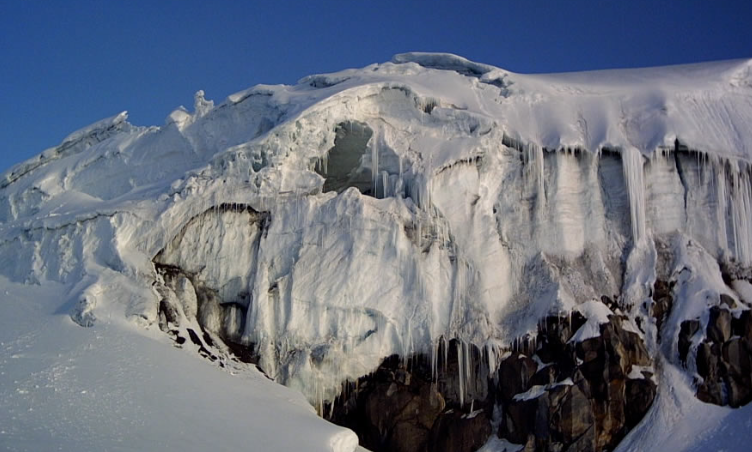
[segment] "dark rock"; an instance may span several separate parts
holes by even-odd
[[[717,344],[710,344],[707,342],[703,342],[697,347],[696,363],[698,374],[704,378],[716,379],[719,374],[718,371],[718,366],[720,351],[720,346]]]
[[[426,450],[429,431],[423,427],[409,420],[398,420],[390,430],[385,444],[386,450],[398,452],[413,452]]]
[[[652,403],[656,392],[655,384],[648,378],[627,379],[635,365],[650,367],[651,363],[641,336],[625,328],[624,318],[615,315],[600,327],[600,335],[578,343],[569,342],[573,334],[584,322],[583,317],[550,317],[540,325],[536,342],[524,337],[512,346],[512,353],[501,361],[495,374],[488,374],[488,365],[477,347],[450,340],[439,348],[437,363],[422,355],[402,359],[396,356],[386,359],[375,373],[349,386],[332,408],[333,421],[355,430],[364,446],[376,452],[387,451],[477,451],[491,433],[490,417],[496,403],[501,414],[498,435],[514,443],[525,444],[525,451],[595,451],[612,450],[630,429],[640,422]],[[467,365],[471,369],[464,393],[459,390],[459,370]],[[722,370],[718,362],[710,362],[716,375]],[[537,353],[537,359],[520,352]]]
[[[732,317],[732,334],[746,339],[752,343],[752,310],[746,310],[742,311],[738,319]]]
[[[617,360],[612,360],[619,368],[623,374],[628,374],[631,370],[632,365],[648,366],[651,362],[650,357],[643,341],[638,334],[624,329],[623,324],[626,320],[619,316],[614,316],[609,323],[601,326],[601,333],[607,342],[611,347],[611,357],[615,357]]]
[[[207,331],[203,331],[202,335],[204,342],[207,346],[212,347],[214,346],[214,342],[211,337]]]
[[[537,363],[532,359],[524,355],[518,354],[513,354],[501,362],[498,372],[498,388],[501,399],[505,401],[509,401],[517,394],[527,391],[530,387],[530,381],[537,370]]]
[[[713,338],[709,337],[698,346],[695,360],[698,374],[701,378],[696,382],[697,388],[697,398],[705,402],[720,405],[728,404],[733,407],[739,407],[752,401],[752,341],[738,333],[745,333],[749,320],[749,315],[746,311],[731,323],[735,336],[723,342],[718,341],[728,333],[723,330],[727,324],[725,317],[730,317],[730,312],[716,308],[711,308],[711,322],[708,327],[708,332],[713,331]]]
[[[604,295],[602,296],[601,297],[601,302],[607,306],[607,307],[613,311],[617,309],[619,305],[615,302],[613,298]]]
[[[577,344],[577,356],[582,362],[578,369],[589,383],[591,390],[591,397],[600,398],[604,398],[607,392],[605,374],[608,370],[605,344],[602,336],[590,338]]]
[[[551,410],[550,417],[550,430],[555,441],[566,445],[570,445],[581,439],[580,444],[581,450],[591,450],[595,440],[594,429],[594,418],[590,402],[577,385],[558,385],[549,392],[550,406]],[[570,446],[568,450],[577,450]],[[587,433],[589,433],[584,439],[583,436]]]
[[[707,331],[707,338],[698,346],[695,360],[698,374],[701,378],[697,380],[697,398],[703,401],[719,405],[727,404],[733,407],[739,407],[752,401],[752,312],[748,310],[742,311],[738,318],[733,318],[731,312],[720,307],[712,307],[710,311],[710,315]],[[730,305],[728,300],[723,304]]]
[[[577,355],[582,362],[579,368],[583,375],[589,382],[592,396],[597,399],[604,399],[608,397],[608,381],[615,379],[623,379],[631,370],[632,365],[639,365],[646,366],[650,364],[649,356],[642,340],[637,334],[623,329],[620,317],[613,316],[611,322],[601,325],[601,335],[581,342],[576,345]]]
[[[722,357],[726,372],[724,380],[727,388],[728,404],[733,407],[740,407],[752,401],[752,374],[751,357],[749,343],[744,339],[734,338],[723,344]]]
[[[552,384],[567,377],[563,377],[561,372],[557,365],[553,363],[551,363],[538,368],[537,372],[532,377],[529,381],[530,387],[539,385],[544,386]]]
[[[718,382],[714,381],[703,381],[697,383],[697,391],[696,395],[699,400],[717,405],[723,405],[722,388]]]
[[[652,404],[656,394],[656,386],[650,378],[641,378],[637,379],[627,379],[625,390],[626,410],[626,426],[630,429],[636,426],[645,415]]]
[[[529,399],[512,399],[505,405],[503,422],[500,426],[500,436],[518,444],[526,444],[531,438],[534,442],[536,436],[543,437],[548,435],[548,428],[547,409],[548,400],[547,396],[540,396],[540,397]]]
[[[429,434],[436,420],[446,407],[445,399],[438,390],[438,385],[431,381],[430,363],[425,363],[422,357],[417,358],[409,368],[399,357],[394,356],[385,360],[374,374],[361,378],[358,384],[349,386],[347,390],[334,404],[332,421],[353,429],[358,434],[361,444],[374,451],[402,451],[406,452],[423,451],[428,447]]]
[[[172,326],[179,326],[179,314],[176,307],[166,299],[163,298],[159,303],[158,309],[159,319],[159,326],[162,331],[169,332]]]
[[[697,347],[696,363],[698,374],[704,379],[698,384],[697,395],[698,399],[708,403],[713,403],[719,405],[723,405],[723,391],[720,383],[719,364],[720,346],[717,344],[711,344],[704,342]]]
[[[467,414],[457,410],[444,413],[438,418],[431,429],[428,450],[434,452],[472,452],[483,446],[492,432],[492,428],[488,415],[483,409]]]
[[[592,399],[592,392],[590,388],[590,384],[588,380],[587,380],[578,368],[574,373],[572,379],[575,385],[577,385],[580,390],[588,399]]]
[[[606,394],[594,394],[591,404],[595,421],[595,450],[612,449],[626,433],[626,415],[625,380],[621,378],[614,378],[616,379],[607,380],[605,385],[606,389]]]
[[[723,344],[722,353],[723,362],[727,365],[727,372],[742,375],[750,375],[752,370],[750,363],[749,343],[745,339],[737,338],[736,337]]]
[[[439,357],[437,365],[439,370],[437,378],[438,391],[444,396],[447,406],[460,409],[467,405],[475,403],[481,403],[488,399],[489,389],[489,371],[487,361],[483,359],[481,352],[475,345],[464,343],[452,339],[448,344],[448,352],[444,353],[444,345],[440,346],[437,353]],[[465,375],[467,369],[471,370],[469,375]],[[460,388],[464,388],[464,392],[460,395]],[[426,378],[430,378],[430,373],[427,373]],[[461,356],[464,362],[459,362]],[[461,377],[463,385],[459,384]],[[462,365],[462,378],[460,371]],[[443,360],[446,354],[446,361]]]
[[[672,290],[675,282],[670,283],[664,280],[656,280],[653,289],[652,300],[653,298],[652,314],[655,319],[658,332],[658,340],[660,341],[663,324],[670,314],[673,304],[673,299]]]
[[[254,353],[254,349],[253,344],[249,345],[245,345],[230,341],[226,341],[225,344],[232,353],[237,360],[241,362],[254,364],[258,364],[259,360],[258,355]]]
[[[199,346],[202,347],[203,345],[199,337],[193,329],[189,328],[188,327],[187,331],[191,340],[194,344]]]
[[[500,428],[500,434],[513,442],[526,445],[527,450],[595,450],[596,439],[595,417],[591,407],[591,403],[577,385],[559,384],[548,388],[538,397],[527,399],[516,399],[511,402],[505,412],[505,416]]]
[[[367,393],[363,404],[366,423],[370,423],[369,430],[377,433],[376,437],[364,438],[364,446],[378,450],[411,451],[423,450],[426,446],[430,429],[437,418],[444,408],[445,404],[442,395],[436,391],[435,385],[425,384],[417,388],[401,385],[395,382],[378,384],[374,386],[373,390]]]
[[[720,266],[722,279],[725,285],[730,287],[735,279],[737,275],[731,273],[735,273],[735,269],[731,268],[732,267],[728,263],[722,262]]]
[[[538,384],[548,385],[536,398],[536,392],[527,394],[528,397],[501,395],[504,415],[498,433],[509,441],[525,445],[526,450],[559,451],[590,451],[611,450],[644,416],[655,398],[656,386],[649,378],[627,379],[635,365],[649,366],[651,362],[643,340],[639,335],[624,328],[624,319],[616,315],[600,327],[600,335],[575,344],[567,343],[559,356],[564,357],[575,355],[580,363],[565,377],[560,371],[558,361],[540,369],[528,381],[528,385],[518,385],[513,389],[523,392]],[[525,357],[512,356],[508,367],[510,374],[518,375]],[[571,383],[563,382],[567,378],[571,378]]]
[[[720,305],[724,305],[728,307],[730,309],[736,309],[737,305],[736,301],[730,296],[726,294],[721,294],[720,297]]]
[[[699,320],[686,320],[681,323],[678,341],[678,349],[681,362],[686,366],[686,361],[692,342],[692,338],[700,328],[700,324]]]
[[[627,378],[634,365],[647,366],[651,364],[647,350],[641,337],[623,327],[624,320],[619,316],[612,316],[609,322],[600,326],[600,336],[588,339],[575,345],[577,356],[582,362],[573,379],[577,386],[591,402],[594,428],[593,432],[595,444],[594,448],[584,450],[601,450],[613,448],[628,431],[627,414],[627,405],[633,402],[627,397]],[[643,409],[651,403],[654,397],[654,391],[644,395],[646,400],[638,402],[636,409],[630,414],[632,422],[638,422],[644,414]]]
[[[717,306],[715,306],[710,309],[710,316],[706,331],[708,340],[721,344],[730,338],[731,334],[731,319],[732,317],[730,311]]]
[[[571,315],[563,316],[547,316],[539,327],[538,340],[539,348],[536,352],[543,362],[547,363],[560,360],[562,353],[565,353],[569,341],[574,334],[587,321],[579,312],[575,311]]]

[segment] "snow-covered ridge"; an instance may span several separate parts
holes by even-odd
[[[5,187],[29,172],[52,161],[84,150],[93,145],[105,140],[114,134],[131,127],[127,122],[127,111],[111,117],[103,119],[70,134],[64,138],[59,146],[47,150],[33,158],[14,166],[0,175],[0,187]]]
[[[218,294],[212,309],[193,315],[215,334],[256,347],[263,368],[275,379],[302,390],[312,400],[332,399],[343,379],[354,379],[374,369],[385,356],[430,351],[443,336],[494,349],[536,328],[539,318],[620,293],[625,312],[641,304],[661,271],[665,276],[697,262],[752,264],[751,220],[752,94],[749,59],[663,68],[550,75],[522,75],[448,54],[398,54],[392,62],[302,79],[296,86],[260,86],[235,94],[216,106],[197,93],[193,114],[182,108],[171,113],[162,127],[130,127],[122,114],[76,132],[57,147],[3,175],[0,190],[0,273],[16,282],[66,284],[78,323],[90,325],[115,312],[150,328],[158,322],[160,299],[174,287],[160,287],[156,264],[177,267],[195,286]],[[654,243],[670,243],[676,235],[687,239],[700,251],[660,253]]]

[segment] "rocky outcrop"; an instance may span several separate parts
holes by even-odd
[[[665,323],[668,318],[673,307],[673,297],[672,293],[675,282],[658,279],[654,283],[652,295],[652,314],[655,320],[657,328],[658,340],[660,341],[664,323]]]
[[[449,410],[437,418],[430,433],[428,450],[439,451],[473,452],[482,446],[493,431],[486,410],[480,409],[469,413],[458,410]]]
[[[540,362],[534,375],[529,380],[525,371],[519,374],[521,378],[512,381],[500,379],[500,388],[512,386],[521,391],[509,398],[509,391],[500,391],[503,418],[499,431],[500,436],[513,442],[524,444],[527,451],[588,451],[612,449],[626,433],[640,421],[652,403],[656,389],[649,366],[651,362],[641,336],[625,327],[626,318],[614,314],[608,322],[600,325],[600,335],[575,343],[570,340],[575,329],[561,318],[549,317],[538,335],[539,347],[532,359],[515,353],[501,363],[499,375],[513,375],[523,362]]]
[[[328,407],[333,421],[356,430],[364,447],[376,451],[474,451],[484,444],[497,425],[498,436],[524,446],[525,451],[593,451],[610,450],[641,420],[651,405],[656,392],[651,367],[652,363],[640,335],[633,331],[624,316],[613,315],[599,327],[599,334],[578,342],[571,340],[587,319],[575,311],[571,316],[550,316],[541,323],[537,335],[520,339],[503,357],[496,369],[489,369],[489,357],[476,347],[453,340],[437,349],[437,362],[432,363],[429,356],[419,355],[403,359],[395,356],[385,360],[376,372],[347,385],[342,397]],[[462,372],[460,367],[469,368],[471,372]]]
[[[732,298],[726,296],[719,305],[710,308],[708,322],[704,332],[704,338],[697,343],[694,356],[697,373],[696,377],[697,397],[704,402],[735,407],[743,406],[752,401],[752,310],[743,310],[734,315],[732,309],[738,307]],[[679,352],[681,360],[686,364],[693,337],[700,332],[700,319],[683,321],[679,335]]]
[[[201,356],[224,367],[231,362],[257,365],[258,358],[253,351],[253,345],[241,344],[232,320],[245,312],[237,303],[221,304],[216,291],[205,287],[199,279],[178,267],[154,263],[158,278],[154,287],[161,297],[158,306],[158,327],[174,340],[177,347],[184,347],[189,339]]]
[[[478,348],[454,340],[440,347],[437,354],[440,358],[433,369],[429,356],[421,355],[414,356],[406,360],[393,356],[383,362],[376,372],[347,385],[342,395],[329,408],[333,422],[349,427],[356,431],[363,446],[375,451],[400,451],[409,452],[422,451],[471,452],[481,447],[492,433],[490,421],[494,397],[490,392],[488,372],[470,372],[472,381],[466,381],[467,386],[460,385],[456,378],[459,372],[458,348],[472,349],[468,364],[478,370],[482,368],[483,357]],[[459,402],[466,397],[466,403]]]

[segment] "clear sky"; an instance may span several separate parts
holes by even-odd
[[[551,0],[425,1],[419,0],[277,1],[123,0],[0,0],[0,172],[56,144],[73,130],[128,109],[131,124],[159,126],[177,105],[192,107],[194,92],[203,88],[208,98],[220,102],[228,95],[259,83],[293,83],[303,76],[388,61],[393,54],[409,51],[445,51],[517,72],[553,72],[675,64],[734,58],[752,58],[752,0]]]

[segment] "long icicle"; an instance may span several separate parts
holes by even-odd
[[[644,238],[646,233],[645,208],[645,193],[643,167],[643,155],[638,149],[630,147],[623,150],[622,155],[622,160],[623,168],[629,199],[633,241],[635,245]]]

